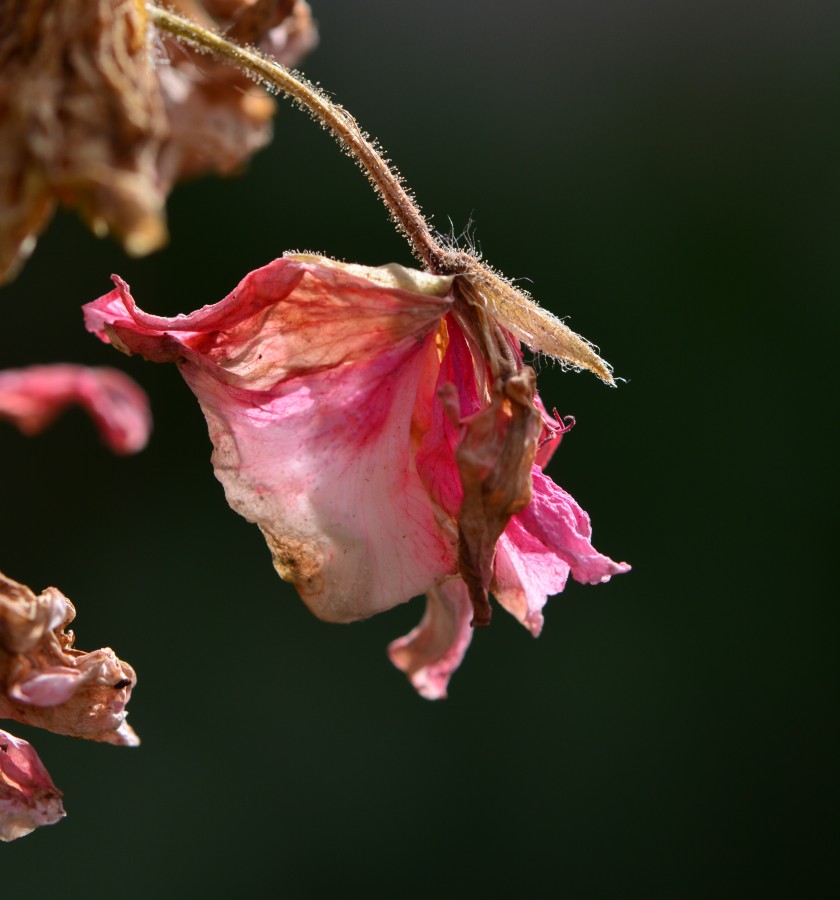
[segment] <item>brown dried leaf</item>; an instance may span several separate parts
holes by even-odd
[[[524,367],[518,372],[501,376],[493,386],[490,406],[462,423],[462,434],[455,455],[464,494],[459,514],[459,571],[468,588],[474,611],[473,626],[487,625],[492,615],[487,593],[492,579],[496,545],[511,516],[521,511],[531,499],[531,473],[542,423],[541,417],[534,403],[535,377],[532,368]],[[453,387],[441,396],[448,413],[455,421],[459,420],[457,393]]]

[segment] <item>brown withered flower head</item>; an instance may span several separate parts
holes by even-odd
[[[0,282],[12,277],[31,251],[58,204],[76,208],[97,235],[113,234],[131,255],[145,255],[166,241],[165,198],[173,183],[181,177],[209,172],[230,173],[270,140],[274,102],[243,75],[167,45],[174,58],[167,66],[162,41],[149,34],[144,0],[5,0],[0,6],[0,230]],[[304,0],[178,0],[168,5],[242,42],[257,44],[290,66],[316,43],[316,32]]]
[[[75,607],[57,588],[49,588],[37,596],[27,587],[0,574],[0,718],[13,720],[61,734],[118,745],[135,746],[139,741],[126,720],[125,708],[136,680],[134,670],[119,659],[109,647],[85,653],[74,648],[74,633],[66,627],[75,619]]]
[[[57,588],[48,588],[37,596],[27,587],[0,574],[0,719],[10,719],[60,734],[122,746],[136,746],[140,741],[126,721],[125,708],[136,680],[132,667],[118,659],[110,647],[88,652],[74,649],[74,633],[66,627],[75,619],[75,608]],[[60,794],[33,746],[0,728],[0,842],[15,840],[40,826],[56,823],[65,815]]]

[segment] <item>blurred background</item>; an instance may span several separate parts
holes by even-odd
[[[380,139],[439,228],[461,232],[470,221],[486,257],[597,345],[624,381],[617,390],[543,364],[540,390],[547,405],[578,419],[549,470],[592,516],[596,547],[635,570],[599,588],[574,585],[548,603],[544,634],[536,641],[501,609],[475,639],[444,703],[422,701],[386,659],[385,645],[421,619],[421,600],[352,627],[321,624],[276,576],[259,531],[229,510],[212,472],[204,417],[175,369],[126,358],[84,333],[79,306],[109,290],[111,271],[124,275],[144,309],[173,315],[219,300],[250,270],[293,248],[367,264],[412,261],[359,172],[305,115],[281,103],[274,144],[237,180],[208,179],[177,188],[169,206],[172,241],[167,250],[139,262],[92,236],[69,213],[59,216],[16,281],[1,291],[0,359],[4,368],[62,360],[119,366],[150,393],[157,425],[150,445],[138,458],[115,459],[99,444],[90,421],[74,410],[43,436],[29,440],[0,423],[0,568],[37,590],[56,584],[76,603],[79,647],[110,645],[139,671],[129,718],[144,742],[138,751],[78,742],[12,725],[13,732],[32,741],[64,793],[69,819],[0,850],[0,892],[13,896],[225,897],[282,894],[292,897],[662,897],[829,896],[836,884],[836,586],[833,371],[840,223],[840,8],[830,0],[765,3],[675,0],[349,2],[316,0],[322,44],[303,67]]]

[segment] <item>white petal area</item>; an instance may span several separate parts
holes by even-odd
[[[190,314],[167,319],[139,311],[125,285],[116,278],[117,290],[86,307],[87,327],[123,350],[158,361],[176,361],[203,408],[214,447],[213,462],[231,507],[262,528],[281,576],[292,581],[315,614],[330,621],[346,621],[367,617],[418,595],[457,570],[454,528],[422,486],[413,462],[419,438],[411,433],[415,408],[431,405],[433,385],[426,374],[437,353],[434,334],[451,304],[451,279],[389,265],[375,269],[306,256],[282,258],[248,275],[226,299]]]
[[[436,352],[431,338],[419,353],[414,347],[288,381],[267,395],[236,391],[192,363],[182,365],[182,374],[201,402],[214,446],[213,465],[232,508],[262,528],[280,576],[293,582],[314,614],[328,621],[346,622],[369,616],[410,599],[456,569],[454,541],[442,536],[440,516],[411,465],[411,418],[424,352]]]

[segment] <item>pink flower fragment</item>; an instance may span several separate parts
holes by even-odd
[[[37,754],[30,744],[0,729],[0,841],[7,842],[25,836],[40,826],[53,824],[60,820],[65,814],[61,800],[61,793],[55,786]]]
[[[516,371],[504,379],[494,377],[453,291],[453,278],[412,271],[396,265],[374,268],[340,264],[319,257],[289,256],[250,273],[226,299],[188,315],[165,319],[139,311],[124,282],[115,277],[116,290],[85,307],[87,328],[126,353],[138,353],[153,361],[175,361],[203,408],[214,447],[213,464],[232,507],[263,530],[280,576],[293,582],[307,605],[322,619],[343,622],[366,617],[427,593],[427,612],[417,629],[389,647],[390,657],[426,698],[441,698],[471,639],[470,625],[489,622],[488,590],[536,636],[547,596],[562,590],[569,575],[584,583],[599,583],[629,569],[592,549],[588,517],[541,469],[559,442],[563,428],[547,415],[534,390],[533,371],[522,365],[518,341],[499,329]]]
[[[126,454],[138,452],[146,445],[151,427],[151,418],[148,401],[144,392],[131,378],[112,368],[95,368],[66,364],[31,366],[23,369],[0,371],[0,420],[9,420],[27,435],[36,434],[45,429],[69,406],[78,405],[84,408],[94,420],[104,441],[115,453]]]

